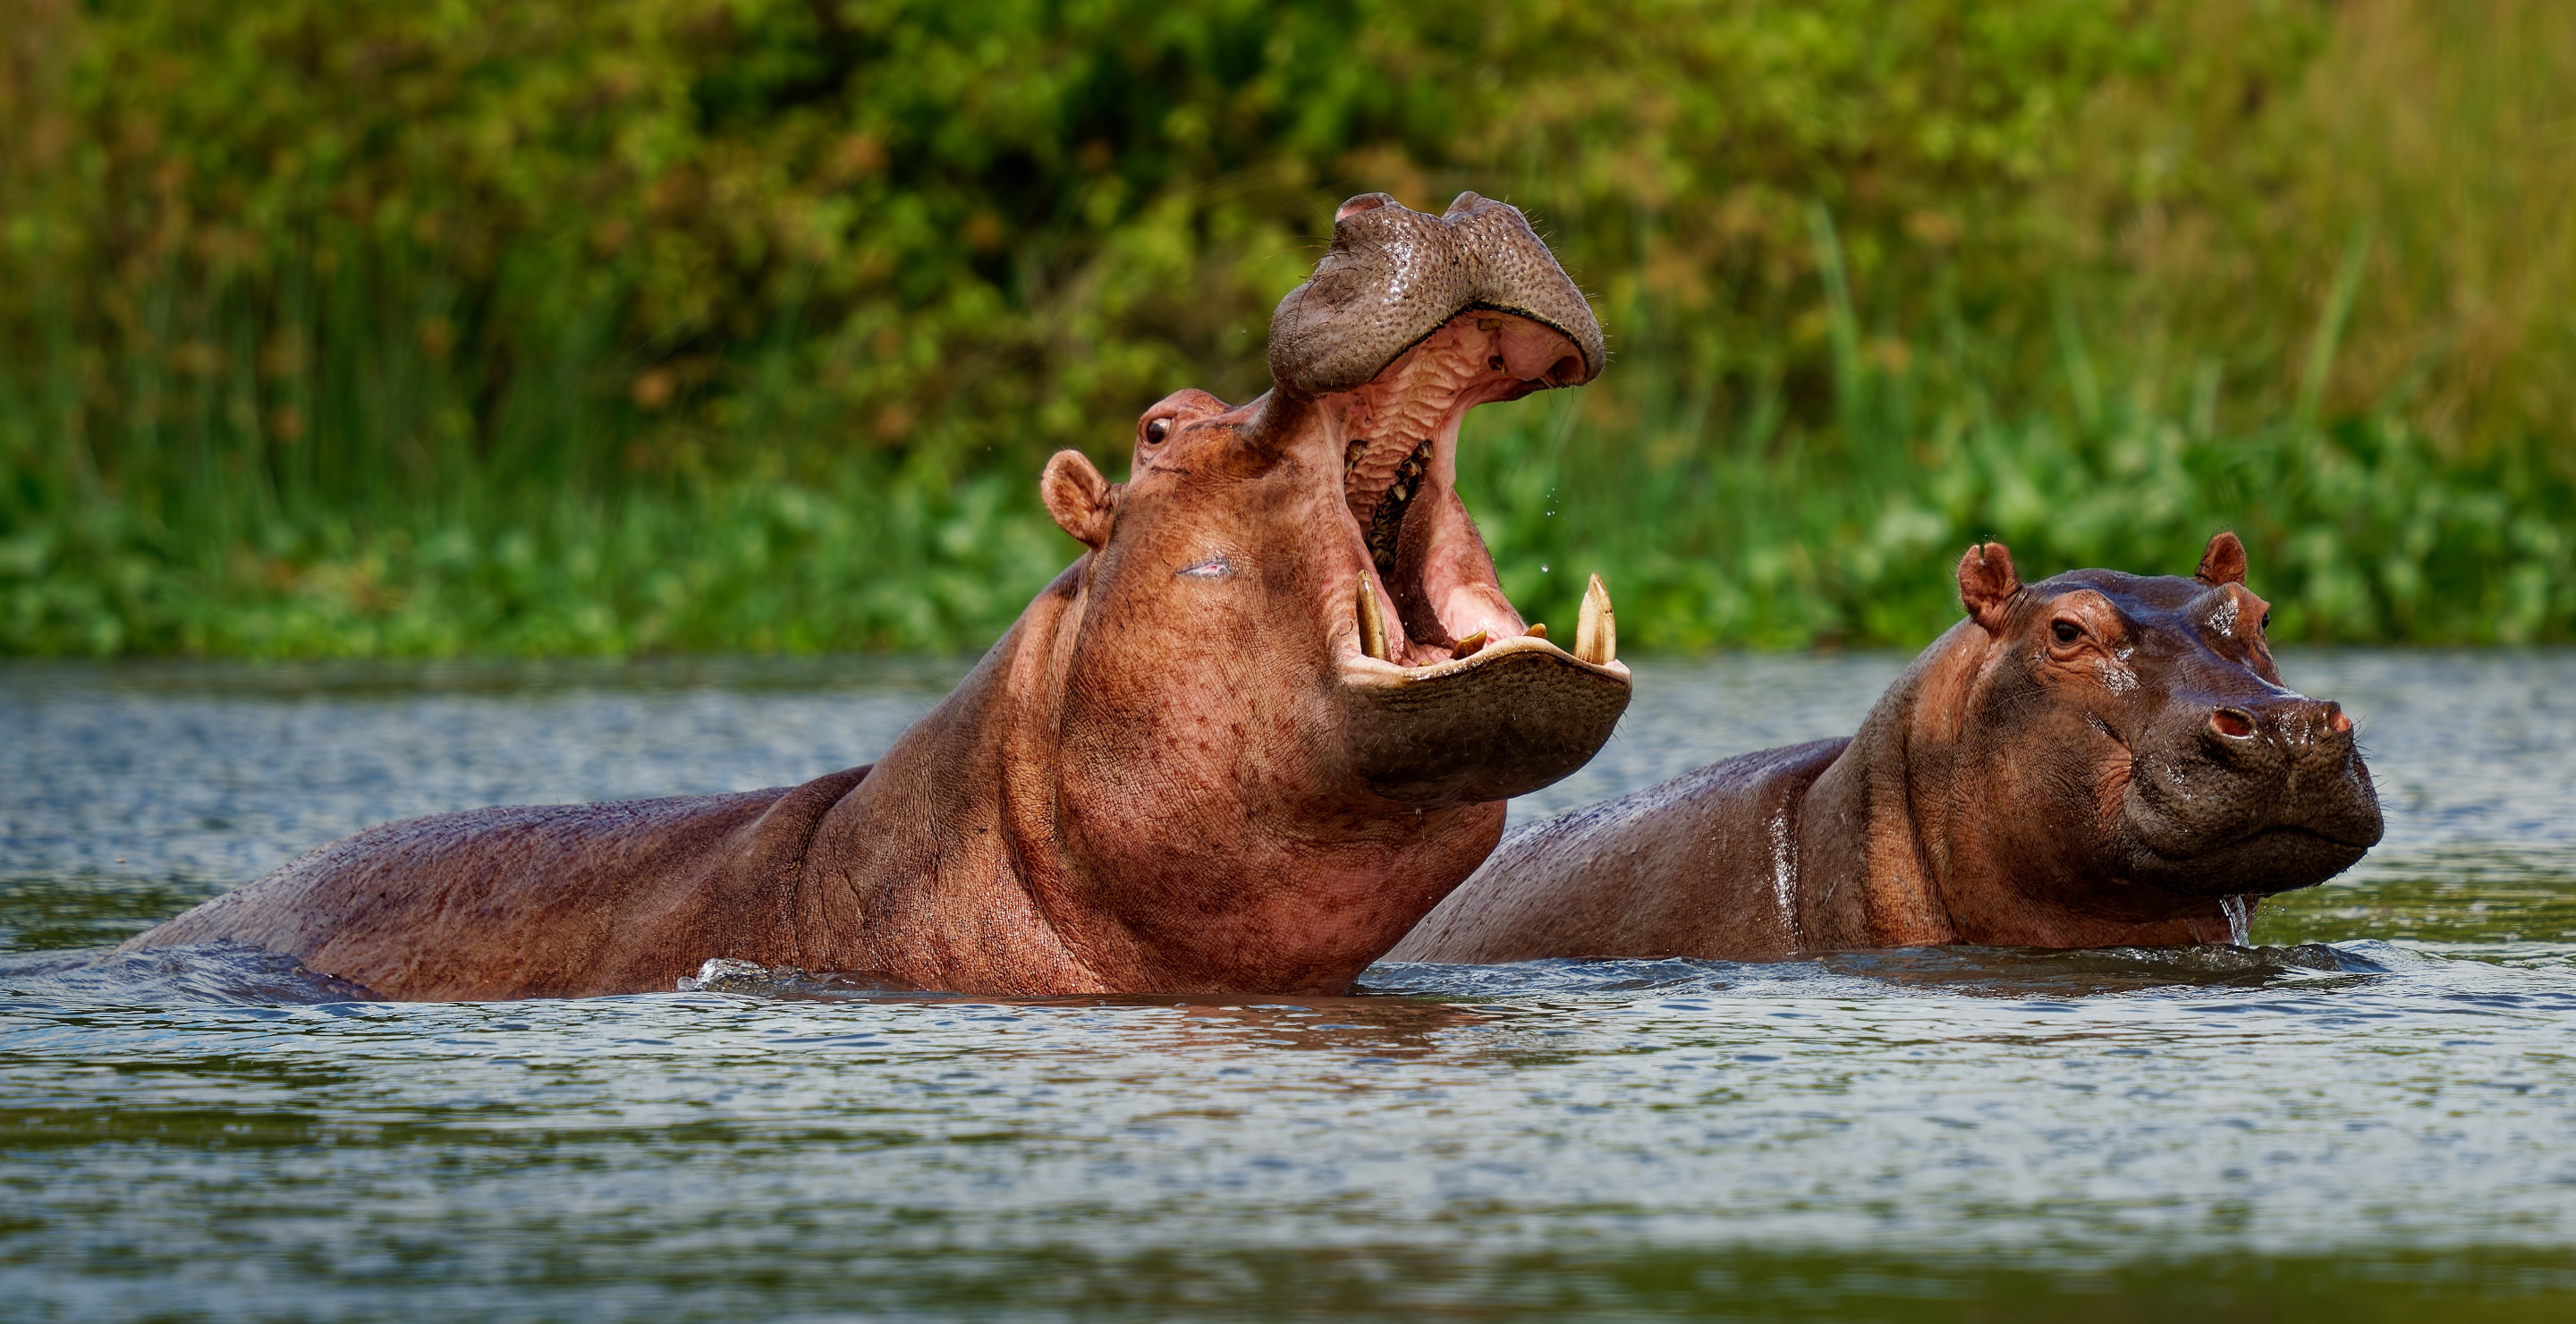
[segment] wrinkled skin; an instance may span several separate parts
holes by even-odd
[[[1505,597],[1454,485],[1456,430],[1468,407],[1597,376],[1603,341],[1584,301],[1516,211],[1468,194],[1437,218],[1370,194],[1346,204],[1316,278],[1284,299],[1273,327],[1274,390],[1242,407],[1183,390],[1138,420],[1129,483],[1112,486],[1077,452],[1056,455],[1040,484],[1048,510],[1086,548],[949,697],[873,764],[786,789],[626,804],[490,809],[387,825],[344,839],[136,938],[128,948],[233,939],[292,954],[313,969],[398,999],[479,999],[666,990],[715,956],[852,974],[891,986],[993,993],[1339,991],[1481,861],[1501,835],[1503,798],[1557,780],[1590,759],[1627,704],[1628,672],[1601,648],[1589,662],[1533,636]]]
[[[2083,570],[2024,587],[1999,543],[1971,550],[1960,566],[1966,619],[1932,644],[1884,695],[1856,736],[1746,755],[1512,834],[1491,860],[1388,954],[1393,961],[1489,962],[1555,957],[1691,957],[1769,961],[1822,951],[1953,943],[2071,947],[2228,942],[2232,928],[2222,905],[2316,884],[2348,867],[2382,836],[2377,798],[2342,710],[2284,687],[2262,633],[2269,607],[2246,588],[2242,543],[2222,532],[2191,579]]]

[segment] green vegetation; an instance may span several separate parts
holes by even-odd
[[[1340,198],[1379,187],[1424,207],[1467,187],[1523,205],[1597,301],[1617,359],[1600,386],[1479,412],[1461,478],[1517,599],[1561,619],[1585,570],[1605,571],[1636,645],[1916,643],[1951,617],[1949,563],[1976,536],[2002,536],[2030,576],[2083,563],[2180,571],[2217,526],[2245,532],[2281,637],[2489,641],[2576,634],[2576,87],[2576,10],[2542,0],[2098,0],[1339,2],[640,0],[608,5],[364,0],[15,0],[0,57],[0,651],[284,655],[976,647],[1072,555],[1032,499],[1044,454],[1077,445],[1117,470],[1136,411],[1179,385],[1257,392],[1268,307],[1302,276]]]

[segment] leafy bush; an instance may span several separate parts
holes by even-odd
[[[2576,17],[2545,3],[1830,0],[1247,3],[1243,0],[623,0],[615,4],[23,0],[0,46],[0,650],[405,652],[956,646],[988,637],[1067,554],[1027,495],[1039,459],[1067,444],[1114,457],[1138,408],[1182,384],[1240,399],[1260,389],[1268,307],[1307,270],[1340,198],[1379,187],[1423,207],[1470,187],[1529,209],[1605,315],[1618,363],[1601,386],[1479,425],[1491,488],[1468,492],[1504,547],[1550,557],[1579,528],[1652,570],[1621,610],[1639,643],[1912,640],[1945,612],[1941,547],[1998,529],[2070,557],[2133,558],[2238,523],[2297,583],[2285,616],[2320,637],[2563,637],[2568,497],[2576,169],[2550,136],[2570,112]],[[1573,436],[1627,483],[1554,516],[1534,482]]]

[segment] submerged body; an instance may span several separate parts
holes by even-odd
[[[1051,515],[1089,549],[1038,597],[964,682],[874,764],[785,789],[625,804],[482,810],[383,826],[339,841],[136,938],[127,948],[235,940],[294,955],[312,969],[398,999],[508,998],[667,990],[711,957],[846,973],[894,986],[1007,994],[1145,991],[1337,992],[1472,869],[1500,836],[1504,798],[1555,781],[1589,760],[1626,706],[1629,677],[1607,646],[1606,596],[1586,610],[1599,644],[1560,650],[1512,609],[1454,486],[1457,426],[1473,405],[1590,380],[1602,366],[1601,334],[1581,296],[1515,210],[1466,194],[1436,218],[1370,194],[1345,205],[1317,276],[1284,299],[1273,324],[1274,391],[1240,408],[1185,390],[1139,418],[1130,482],[1112,486],[1077,452],[1055,456],[1040,486]]]
[[[1517,832],[1391,952],[1390,961],[1492,962],[1558,957],[1688,957],[1773,961],[1823,951],[1952,943],[2073,947],[2224,942],[2262,896],[2318,883],[2354,863],[2382,834],[2376,797],[2341,708],[2283,687],[2261,631],[2269,608],[2245,588],[2242,544],[2221,533],[2191,579],[2081,570],[2025,588],[1999,543],[1972,550],[1961,566],[1962,598],[1971,615],[1928,648],[1878,702],[1856,736],[1741,756]]]

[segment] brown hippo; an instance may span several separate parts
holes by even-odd
[[[1970,549],[1958,568],[1966,619],[1934,642],[1880,700],[1855,736],[1744,755],[1513,833],[1491,859],[1388,954],[1395,961],[1496,962],[1549,957],[1694,957],[1764,961],[1839,949],[1958,943],[2071,947],[2228,941],[2230,907],[2247,916],[2258,897],[2317,884],[2353,864],[2382,834],[2377,798],[2342,710],[2283,687],[2264,636],[2269,606],[2245,587],[2246,556],[2235,534],[2221,532],[2190,579],[2083,569],[2024,587],[2000,543]]]
[[[1078,452],[1056,454],[1040,482],[1046,508],[1087,550],[1042,593],[950,696],[874,763],[785,789],[617,804],[487,809],[386,825],[343,839],[135,938],[129,948],[233,940],[280,952],[392,999],[484,999],[664,990],[718,956],[853,974],[894,986],[1004,994],[1164,991],[1338,992],[1476,866],[1501,836],[1505,798],[1556,781],[1585,763],[1609,735],[1631,692],[1598,619],[1570,655],[1514,611],[1454,485],[1458,426],[1470,407],[1593,379],[1604,365],[1603,337],[1581,294],[1514,208],[1465,194],[1437,217],[1368,194],[1343,205],[1316,275],[1281,302],[1272,322],[1273,391],[1242,407],[1184,390],[1141,415],[1127,484],[1112,485]]]

